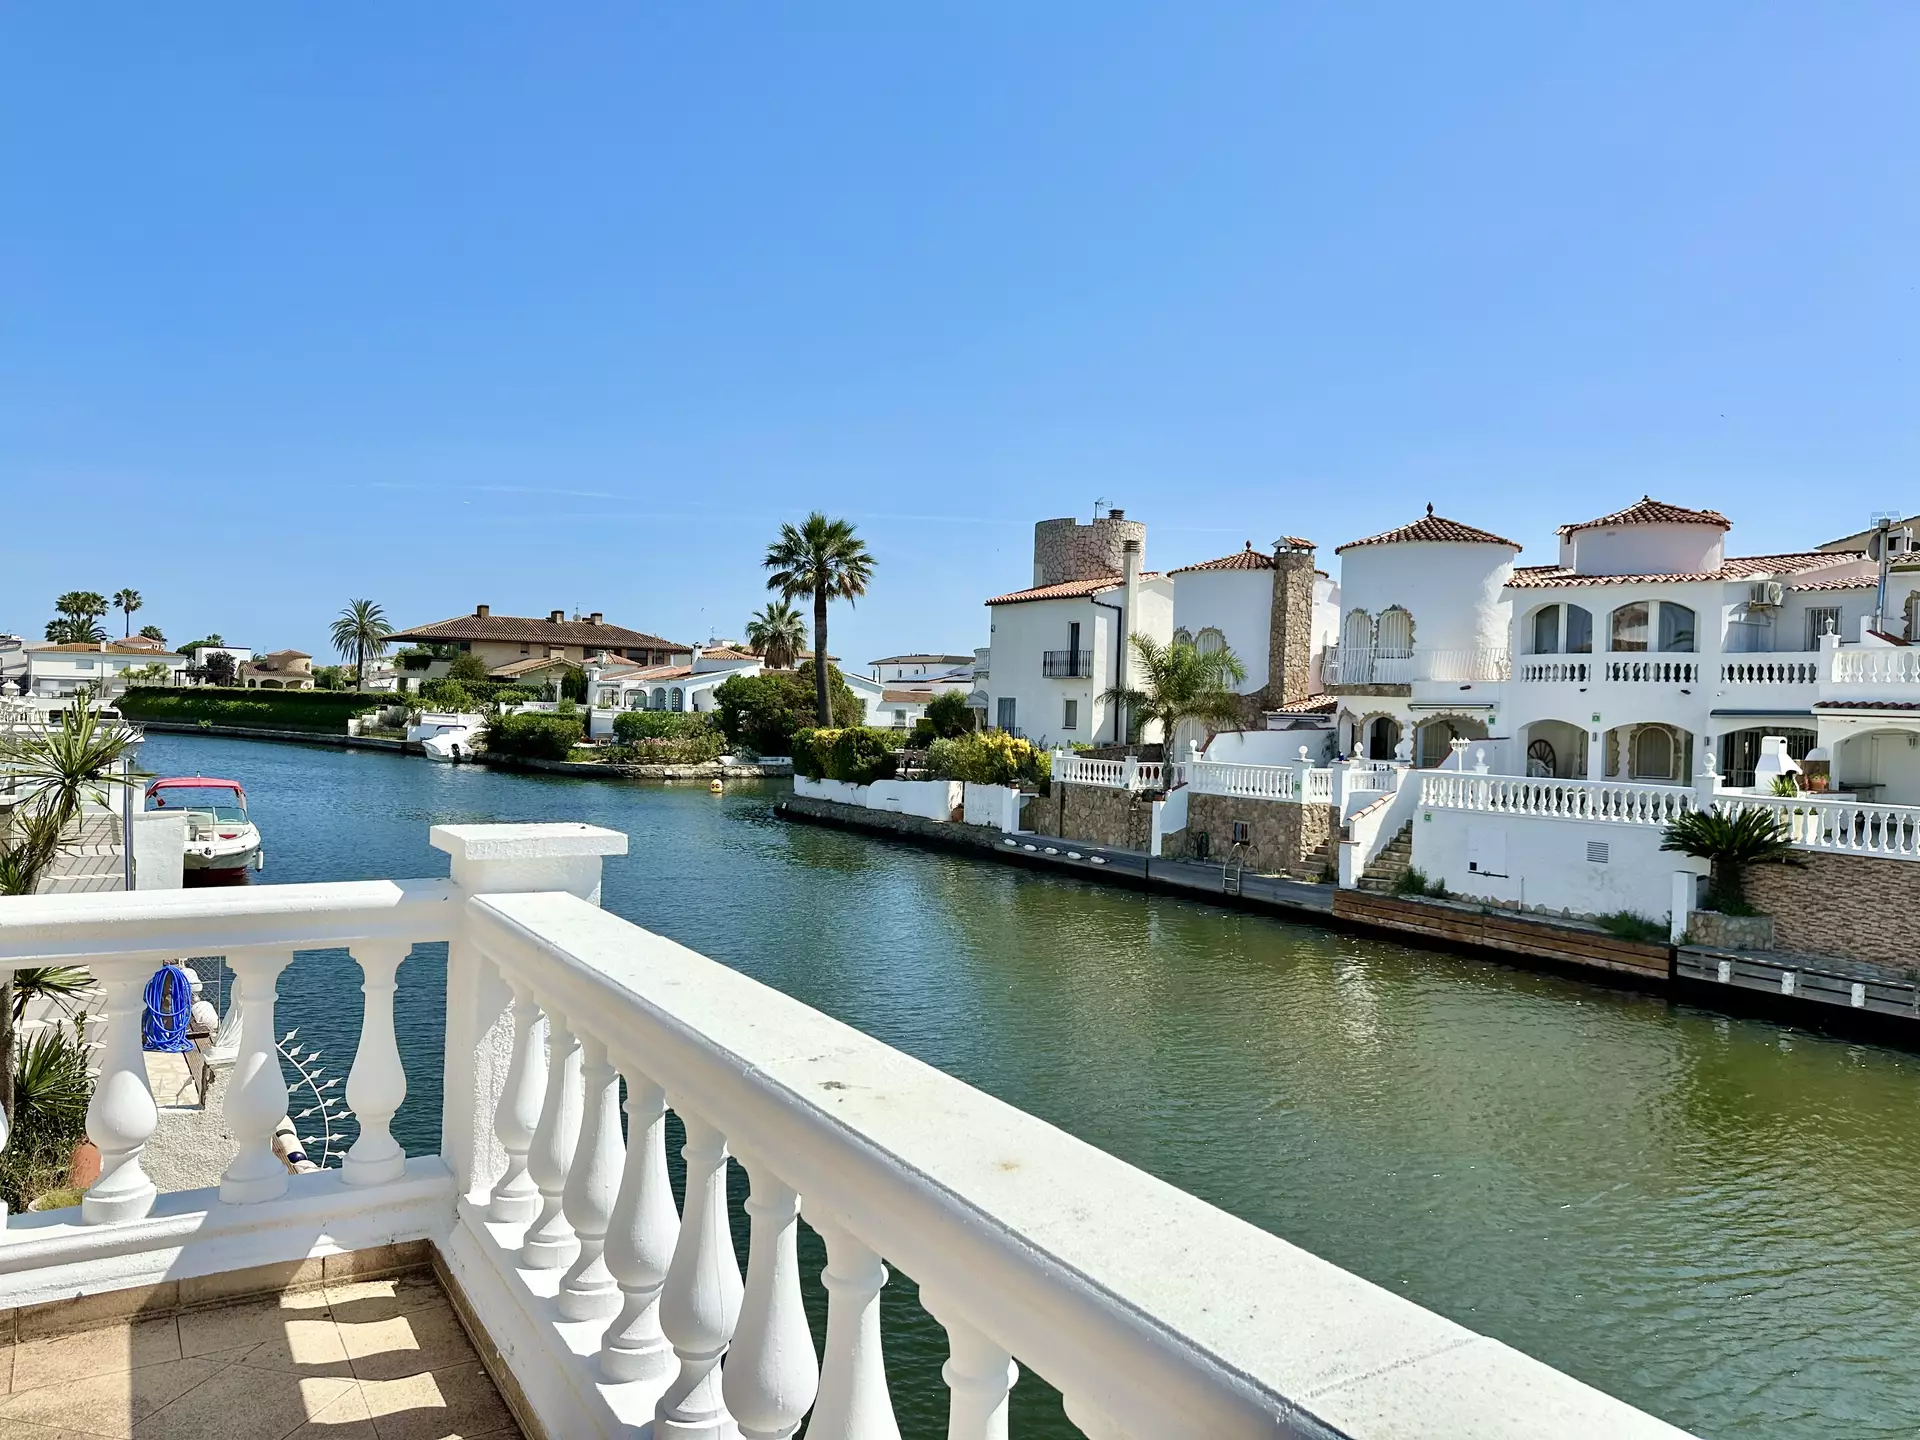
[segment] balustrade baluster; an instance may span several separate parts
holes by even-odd
[[[288,1092],[278,1054],[275,1011],[278,975],[292,959],[292,949],[235,950],[226,957],[237,978],[241,1021],[239,1056],[228,1080],[224,1115],[239,1144],[220,1181],[220,1198],[226,1203],[252,1203],[278,1198],[289,1188],[286,1167],[272,1149],[272,1138],[288,1107]]]
[[[503,969],[502,975],[512,990],[513,1049],[495,1115],[495,1131],[507,1156],[507,1167],[492,1189],[487,1217],[495,1222],[527,1224],[540,1212],[539,1190],[528,1171],[529,1152],[542,1110],[545,1092],[545,1020],[528,987]]]
[[[808,1432],[809,1440],[899,1440],[885,1374],[878,1297],[889,1275],[880,1257],[833,1217],[807,1217],[826,1243],[829,1264],[821,1276],[829,1295],[825,1354],[816,1408]]]
[[[624,1301],[620,1312],[606,1332],[599,1358],[602,1372],[610,1381],[621,1382],[662,1377],[676,1368],[673,1351],[661,1328],[660,1303],[680,1226],[672,1195],[665,1154],[665,1091],[633,1065],[621,1065],[627,1086],[628,1137],[623,1176],[607,1232],[604,1254],[608,1268],[618,1284]]]
[[[741,1161],[749,1176],[750,1194],[745,1206],[751,1222],[749,1262],[740,1317],[724,1366],[723,1396],[744,1440],[790,1440],[813,1403],[819,1382],[819,1370],[801,1297],[796,1250],[799,1196],[759,1158],[742,1154]]]
[[[655,1435],[661,1440],[724,1440],[733,1429],[723,1394],[719,1367],[737,1323],[744,1291],[729,1232],[726,1186],[728,1149],[725,1135],[697,1114],[676,1105],[685,1130],[686,1187],[681,1225],[660,1305],[661,1326],[671,1343],[680,1369],[656,1408]]]
[[[141,1031],[145,975],[122,964],[103,971],[100,978],[105,993],[106,1021],[100,1075],[86,1113],[86,1133],[101,1155],[101,1175],[81,1199],[82,1220],[90,1225],[142,1218],[150,1212],[157,1190],[142,1168],[141,1153],[157,1125],[158,1113],[146,1076]]]
[[[584,1111],[563,1191],[563,1212],[578,1241],[579,1251],[559,1289],[556,1305],[562,1317],[571,1320],[611,1317],[621,1306],[618,1285],[605,1262],[603,1252],[611,1218],[615,1189],[624,1159],[618,1112],[619,1081],[603,1043],[589,1034],[581,1037]]]
[[[363,972],[363,1021],[358,1045],[347,1083],[347,1100],[359,1127],[359,1135],[343,1161],[343,1182],[355,1185],[379,1185],[403,1178],[406,1168],[406,1153],[391,1133],[390,1124],[407,1093],[406,1077],[397,1046],[393,1010],[397,970],[411,949],[408,942],[356,942],[349,950]]]
[[[577,1257],[579,1244],[564,1213],[564,1193],[568,1169],[578,1142],[584,1089],[578,1038],[568,1030],[565,1015],[550,1005],[543,1005],[548,1019],[548,1064],[545,1096],[528,1157],[528,1171],[540,1194],[540,1212],[525,1234],[521,1262],[532,1269],[559,1269],[567,1266]]]
[[[945,1296],[922,1288],[920,1295],[922,1305],[948,1332],[950,1355],[942,1368],[942,1377],[950,1390],[948,1440],[1008,1440],[1008,1395],[1020,1372],[1009,1352],[960,1318]]]

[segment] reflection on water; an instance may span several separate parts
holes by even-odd
[[[445,874],[426,827],[441,821],[578,819],[626,831],[632,851],[606,865],[607,908],[742,970],[1392,1289],[1706,1436],[1816,1437],[1914,1434],[1920,1382],[1909,1362],[1920,1299],[1916,1059],[1480,963],[776,821],[759,786],[727,793],[503,774],[378,754],[156,735],[142,761],[165,774],[209,768],[244,782],[270,858],[256,883]],[[432,1149],[437,1130],[444,947],[421,947],[402,970],[398,1012],[410,1094],[395,1128],[411,1149]],[[886,1292],[888,1355],[904,1434],[938,1434],[940,1338],[900,1280]],[[344,1074],[358,1025],[358,976],[348,961],[314,955],[286,972],[284,1026],[328,1037]],[[1055,1401],[1029,1377],[1019,1385],[1016,1435],[1069,1435]],[[808,1296],[818,1306],[819,1243],[807,1236]]]

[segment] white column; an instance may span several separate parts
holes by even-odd
[[[545,1098],[545,1019],[528,988],[511,974],[503,976],[512,989],[512,1051],[494,1117],[494,1129],[499,1145],[506,1155],[506,1168],[491,1190],[487,1217],[494,1222],[529,1224],[539,1212],[539,1191],[528,1171],[528,1157]]]
[[[393,1011],[397,969],[410,951],[410,943],[402,941],[357,942],[349,948],[363,972],[363,1022],[358,1046],[347,1084],[347,1100],[359,1126],[359,1136],[344,1159],[342,1180],[352,1185],[379,1185],[404,1177],[407,1155],[391,1133],[391,1120],[407,1094],[406,1077],[397,1047]]]
[[[153,1205],[157,1189],[141,1167],[141,1153],[157,1125],[158,1112],[147,1081],[142,1049],[141,1022],[146,975],[133,968],[118,965],[100,976],[106,996],[106,1023],[100,1075],[86,1113],[87,1134],[101,1154],[102,1174],[82,1199],[82,1220],[92,1225],[145,1217]]]
[[[278,975],[292,959],[292,949],[233,950],[226,959],[237,977],[241,1022],[239,1057],[227,1081],[225,1118],[239,1145],[220,1182],[220,1199],[227,1203],[252,1203],[277,1198],[287,1191],[288,1173],[272,1149],[272,1136],[287,1111],[288,1094],[277,1047],[275,1009]]]
[[[818,1386],[818,1363],[802,1301],[797,1264],[798,1194],[758,1158],[741,1155],[752,1186],[745,1206],[751,1222],[750,1254],[741,1314],[724,1369],[723,1396],[744,1440],[790,1440],[813,1403]]]
[[[563,1211],[565,1182],[579,1135],[584,1086],[578,1040],[568,1029],[565,1015],[548,1005],[548,1067],[544,1102],[529,1153],[529,1173],[539,1191],[540,1212],[526,1233],[521,1253],[522,1263],[531,1269],[562,1269],[578,1255],[578,1243]]]
[[[581,1035],[584,1110],[563,1193],[563,1213],[579,1242],[579,1253],[563,1279],[556,1300],[562,1318],[576,1320],[612,1317],[620,1307],[619,1289],[604,1260],[603,1252],[624,1155],[619,1122],[619,1081],[603,1043],[590,1035]]]
[[[618,1284],[623,1300],[621,1311],[606,1331],[600,1356],[602,1374],[612,1383],[651,1379],[671,1374],[677,1364],[661,1326],[659,1305],[680,1228],[665,1161],[665,1091],[632,1064],[621,1065],[627,1084],[628,1137],[623,1176],[610,1221],[604,1251],[607,1268]]]
[[[657,1404],[654,1432],[658,1440],[728,1440],[734,1429],[723,1397],[719,1367],[737,1324],[743,1291],[729,1233],[726,1187],[727,1141],[721,1132],[689,1109],[675,1106],[685,1128],[686,1185],[681,1227],[661,1302],[661,1323],[678,1359],[678,1373]]]
[[[921,1304],[949,1333],[950,1358],[943,1365],[942,1376],[950,1390],[948,1440],[1008,1440],[1008,1395],[1020,1372],[1010,1353],[963,1320],[943,1296],[921,1288]]]
[[[809,1217],[827,1245],[828,1263],[821,1277],[830,1296],[825,1351],[817,1405],[808,1432],[809,1440],[899,1440],[886,1379],[880,1326],[879,1295],[889,1275],[879,1256],[831,1216]]]

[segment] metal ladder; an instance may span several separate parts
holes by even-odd
[[[1242,878],[1244,873],[1246,846],[1244,842],[1236,842],[1230,849],[1223,863],[1223,894],[1236,897],[1242,895]]]

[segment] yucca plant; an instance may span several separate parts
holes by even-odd
[[[0,1194],[14,1210],[25,1209],[33,1200],[65,1184],[74,1148],[85,1137],[86,1113],[92,1092],[84,1035],[57,1025],[37,1033],[20,1050],[15,1076],[10,1131],[4,1153],[0,1153]]]
[[[1709,903],[1724,914],[1749,915],[1755,913],[1746,900],[1745,883],[1747,867],[1760,862],[1801,863],[1792,845],[1786,818],[1771,808],[1755,806],[1730,815],[1718,809],[1687,811],[1667,825],[1660,849],[1681,853],[1712,862],[1713,874]]]

